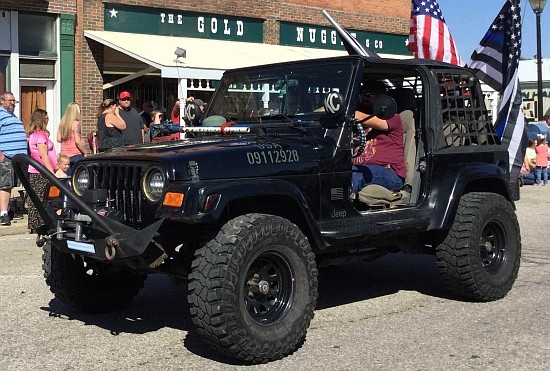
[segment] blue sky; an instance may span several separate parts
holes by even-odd
[[[465,62],[469,61],[471,54],[499,12],[506,0],[439,0],[440,8],[456,44],[460,54]],[[536,40],[536,18],[528,0],[521,0],[521,12],[523,24],[522,29],[522,56],[525,58],[533,58],[537,51]],[[542,58],[550,58],[550,2],[548,1],[541,16],[542,54]]]

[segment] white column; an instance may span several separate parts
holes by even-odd
[[[10,78],[11,84],[10,89],[13,94],[17,100],[21,100],[21,90],[19,81],[20,71],[19,49],[18,32],[18,11],[10,11],[11,35],[11,43],[10,70]],[[20,105],[16,105],[16,115],[21,119],[21,110]]]
[[[186,126],[185,122],[182,118],[183,114],[184,116],[184,111],[186,99],[188,94],[187,85],[187,80],[186,78],[180,79],[178,77],[178,97],[180,104],[179,109],[180,107],[180,113],[179,111],[180,119],[180,125],[182,126]],[[180,133],[180,139],[184,139],[185,137],[185,133]]]

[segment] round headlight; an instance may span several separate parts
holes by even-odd
[[[82,167],[77,168],[73,175],[73,180],[72,182],[74,191],[77,195],[82,196],[89,186],[90,181],[89,177],[89,173],[86,167],[82,166]]]
[[[158,168],[153,168],[147,172],[144,178],[143,183],[143,190],[145,195],[150,201],[154,202],[158,202],[161,198],[164,192],[165,184],[165,178],[162,172]]]

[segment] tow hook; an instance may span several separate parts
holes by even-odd
[[[116,250],[120,245],[120,241],[116,238],[113,236],[108,236],[105,240],[106,244],[104,253],[105,257],[108,261],[113,260],[116,254]]]

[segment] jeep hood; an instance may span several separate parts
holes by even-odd
[[[190,180],[188,169],[190,162],[196,163],[198,167],[198,172],[200,180],[302,175],[319,173],[319,162],[332,157],[335,151],[335,145],[332,139],[319,137],[288,135],[258,137],[252,135],[236,138],[212,137],[189,139],[165,142],[149,143],[113,149],[107,152],[87,157],[82,161],[101,162],[116,162],[123,161],[126,165],[130,162],[141,163],[145,162],[162,164],[166,169],[172,181]]]

